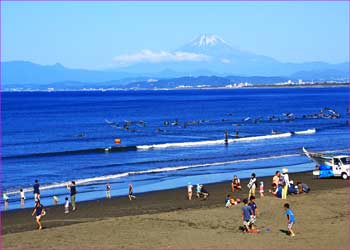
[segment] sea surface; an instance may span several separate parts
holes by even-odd
[[[210,90],[133,91],[19,92],[2,92],[2,191],[9,195],[9,209],[19,209],[19,188],[26,190],[26,208],[34,205],[32,190],[33,180],[38,179],[41,185],[41,197],[44,205],[52,205],[52,195],[58,196],[61,204],[69,193],[65,185],[72,180],[76,181],[78,190],[77,201],[88,200],[105,197],[105,185],[108,181],[112,187],[112,196],[127,195],[129,182],[133,184],[135,194],[145,192],[180,187],[185,187],[189,182],[195,185],[231,180],[236,173],[240,178],[248,177],[253,171],[259,176],[273,175],[275,171],[287,167],[290,173],[299,172],[313,169],[314,165],[302,152],[302,147],[315,151],[330,151],[336,153],[349,153],[349,132],[347,108],[349,97],[349,88],[297,88]],[[224,142],[224,130],[228,131],[229,139],[227,146]],[[340,114],[340,118],[330,119],[333,110]],[[121,143],[116,145],[115,139],[119,139]]]

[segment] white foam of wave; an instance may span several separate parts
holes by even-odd
[[[289,154],[287,155],[281,155],[265,157],[246,159],[228,161],[220,162],[209,163],[189,165],[182,166],[168,167],[151,169],[138,171],[134,171],[122,173],[111,175],[101,176],[82,179],[75,181],[77,185],[84,185],[84,184],[110,180],[125,177],[132,175],[136,175],[166,172],[175,171],[203,167],[218,166],[223,165],[240,163],[257,161],[273,159],[283,158],[295,156],[299,156],[301,154]],[[54,183],[49,185],[44,185],[40,187],[41,190],[45,190],[59,188],[66,187],[69,182],[62,182],[58,183]],[[24,192],[32,192],[34,188],[23,188]],[[18,194],[18,191],[10,191],[5,194],[10,195]]]
[[[314,128],[312,129],[310,129],[302,131],[298,131],[294,132],[294,134],[299,135],[305,135],[312,134],[316,133],[316,129]]]
[[[211,140],[205,141],[189,142],[167,143],[161,144],[147,145],[143,145],[137,146],[138,151],[139,150],[160,149],[161,149],[177,147],[195,147],[212,145],[225,144],[225,139],[220,139],[222,140]],[[284,133],[280,134],[270,135],[259,136],[247,137],[231,139],[228,139],[228,143],[239,142],[245,142],[261,140],[273,139],[289,137],[293,134],[291,133]]]

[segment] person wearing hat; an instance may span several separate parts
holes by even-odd
[[[282,171],[282,175],[284,179],[284,186],[282,188],[282,197],[280,198],[285,199],[287,198],[288,191],[290,184],[288,172],[288,169],[287,168],[283,168]]]

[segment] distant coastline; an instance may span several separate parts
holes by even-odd
[[[10,88],[8,87],[1,90],[3,92],[46,92],[83,91],[145,91],[163,91],[186,90],[225,90],[248,89],[270,89],[293,88],[317,88],[350,87],[350,83],[341,82],[343,83],[327,83],[293,84],[287,84],[283,85],[277,84],[250,84],[246,86],[234,86],[230,87],[224,86],[203,86],[199,87],[193,86],[179,86],[171,88],[165,88],[160,87],[148,88],[103,88],[94,87],[84,88],[50,88],[52,87],[44,88],[34,88],[18,87]]]

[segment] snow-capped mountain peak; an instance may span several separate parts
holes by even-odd
[[[217,35],[209,35],[203,34],[197,37],[191,42],[193,46],[203,47],[208,46],[214,46],[220,44],[230,45],[227,42]]]

